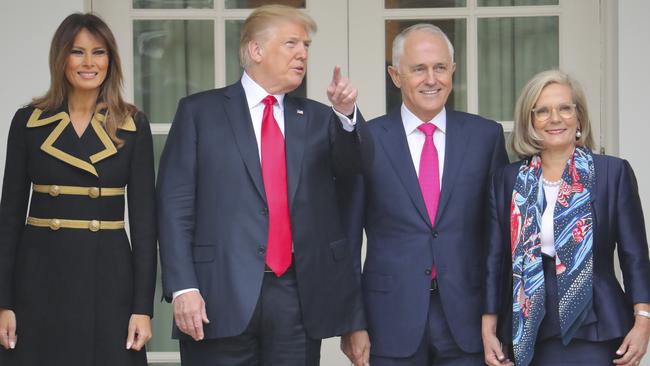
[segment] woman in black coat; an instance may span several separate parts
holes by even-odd
[[[54,35],[50,51],[51,84],[48,93],[16,112],[10,127],[0,213],[0,345],[0,366],[80,365],[146,365],[145,343],[150,339],[156,264],[156,239],[152,137],[146,117],[121,99],[122,73],[114,37],[105,23],[93,14],[72,14],[64,20]],[[130,242],[125,230],[125,194],[128,199]]]

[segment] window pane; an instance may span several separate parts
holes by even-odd
[[[559,19],[555,16],[543,17],[497,18],[489,18],[479,19],[478,26],[478,58],[479,114],[489,118],[501,121],[513,120],[515,102],[521,89],[530,78],[540,71],[559,67],[559,38],[558,33]]]
[[[213,0],[133,0],[133,9],[180,9],[191,8],[195,9],[204,8],[214,8]]]
[[[243,68],[240,66],[239,53],[240,31],[244,20],[226,20],[225,23],[226,50],[225,54],[226,60],[226,80],[227,84],[231,84],[237,81],[242,76]]]
[[[386,66],[392,65],[392,43],[394,38],[404,29],[412,25],[423,22],[434,24],[442,29],[449,38],[455,49],[454,60],[456,64],[456,69],[453,76],[453,88],[447,102],[447,107],[455,110],[466,111],[467,107],[466,41],[466,19],[444,19],[442,20],[386,20]],[[386,72],[386,100],[387,112],[401,105],[401,97],[400,90],[393,83],[387,71]]]
[[[558,5],[560,0],[478,0],[478,6],[529,6],[552,5]]]
[[[286,5],[298,8],[305,8],[306,0],[225,0],[225,9],[250,9],[258,7],[263,5],[274,4],[279,4]]]
[[[385,9],[404,8],[434,8],[457,7],[466,7],[466,0],[438,0],[434,1],[430,0],[385,0]]]
[[[239,80],[243,72],[243,68],[240,66],[239,53],[240,32],[243,24],[243,20],[226,20],[225,25],[225,34],[226,38],[225,42],[226,46],[226,80],[227,84],[231,84]],[[306,93],[307,77],[305,76],[301,85],[294,91],[290,94],[298,96],[306,97]]]
[[[153,123],[171,123],[179,99],[193,93],[214,88],[214,22],[210,20],[134,20],[133,28],[134,46],[134,89],[136,105],[144,111]]]
[[[152,331],[154,336],[147,345],[147,352],[177,352],[179,349],[177,340],[171,340],[171,328],[173,323],[172,308],[169,303],[159,301],[162,296],[161,271],[160,264],[160,259],[158,259],[158,264],[156,286],[154,300],[154,317],[152,320]],[[155,170],[157,175],[160,158],[167,138],[167,134],[153,134],[153,143]]]

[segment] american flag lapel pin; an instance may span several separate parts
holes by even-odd
[[[305,112],[301,109],[297,109],[297,111],[296,111],[298,115],[303,115],[304,113]]]

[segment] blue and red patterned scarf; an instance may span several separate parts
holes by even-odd
[[[556,257],[556,271],[558,284],[559,316],[563,344],[567,345],[584,320],[592,306],[592,286],[593,264],[592,258],[593,232],[593,213],[591,203],[591,194],[594,182],[594,168],[592,152],[587,148],[578,147],[567,161],[567,166],[564,171],[553,216]],[[544,272],[542,263],[540,233],[544,202],[541,174],[541,156],[534,156],[526,163],[522,164],[515,182],[511,204],[510,218],[513,288],[513,346],[516,366],[527,366],[532,359],[539,327],[546,313],[545,300]]]

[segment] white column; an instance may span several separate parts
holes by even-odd
[[[649,223],[650,215],[650,164],[648,160],[648,141],[650,134],[650,113],[648,101],[650,97],[650,73],[648,69],[650,62],[650,45],[647,40],[650,35],[650,23],[647,18],[650,13],[650,2],[643,0],[619,0],[618,37],[619,42],[618,46],[619,54],[618,60],[619,88],[619,151],[620,157],[627,159],[635,171],[646,219],[646,232],[650,229]]]
[[[647,18],[650,13],[650,3],[645,0],[626,0],[618,2],[618,82],[619,94],[618,98],[619,150],[620,157],[627,159],[635,170],[646,220],[646,233],[650,228],[650,164],[648,160],[648,136],[650,136],[650,116],[648,100],[650,96],[650,73],[647,68],[650,63],[650,47],[648,41],[650,34],[650,23]],[[646,355],[641,365],[650,366],[650,356]]]

